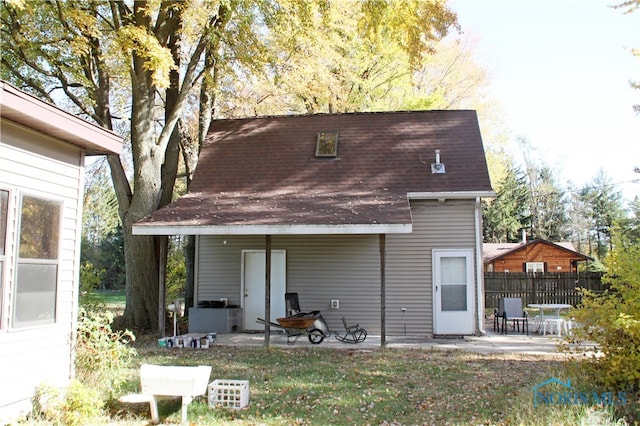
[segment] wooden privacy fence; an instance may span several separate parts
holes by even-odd
[[[534,303],[555,303],[570,304],[574,306],[579,305],[581,298],[577,288],[584,288],[596,292],[602,292],[606,287],[602,282],[602,273],[521,273],[485,272],[484,277],[485,299],[485,308],[491,312],[498,307],[500,298],[507,297],[520,297],[523,301],[523,306]]]

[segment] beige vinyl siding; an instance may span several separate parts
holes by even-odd
[[[433,333],[432,266],[432,249],[437,248],[475,248],[474,201],[452,200],[442,203],[435,201],[412,201],[413,232],[409,234],[400,234],[386,235],[386,330],[388,335],[421,335]],[[402,308],[407,308],[403,313]]]
[[[282,238],[287,248],[287,291],[298,293],[302,310],[319,310],[333,331],[343,330],[341,319],[343,315],[351,322],[356,322],[372,333],[380,330],[380,267],[377,235],[341,235],[337,236],[294,236]],[[331,300],[339,300],[339,309],[330,309]]]
[[[3,120],[0,147],[0,187],[10,190],[9,208],[8,245],[2,315],[2,327],[0,331],[0,362],[3,367],[3,382],[13,384],[0,389],[0,422],[30,407],[29,401],[35,387],[43,383],[61,386],[66,385],[73,374],[72,347],[74,336],[77,299],[83,180],[84,171],[82,151],[60,141]],[[14,287],[19,206],[22,194],[61,202],[61,212],[55,323],[31,327],[12,328],[11,323],[14,296],[12,292]]]
[[[68,325],[58,324],[51,326],[17,332],[12,332],[0,337],[1,345],[3,349],[2,357],[3,367],[3,383],[11,383],[11,386],[0,386],[0,420],[4,420],[8,417],[13,417],[15,410],[24,412],[30,408],[30,400],[36,387],[43,383],[47,383],[54,386],[65,386],[68,382],[71,373],[69,369],[70,362]]]
[[[249,249],[263,250],[265,246],[265,236],[212,236],[199,236],[197,245],[196,278],[197,282],[195,298],[195,305],[199,301],[219,300],[226,297],[229,304],[241,306],[242,302],[241,295],[241,280],[242,250]]]
[[[286,264],[287,292],[298,292],[302,310],[320,310],[332,330],[342,330],[341,316],[345,315],[349,319],[373,330],[380,329],[378,236],[328,236],[307,235],[303,236],[272,236],[272,250],[286,250]],[[252,249],[264,250],[266,237],[236,237],[200,236],[198,246],[197,289],[196,302],[202,300],[217,300],[226,296],[231,304],[241,305],[241,250]],[[333,298],[340,301],[340,309],[330,310],[330,302]]]
[[[301,236],[272,236],[272,249],[286,250],[287,292],[298,292],[302,310],[320,310],[333,331],[342,330],[341,316],[346,316],[348,321],[358,323],[372,333],[380,333],[380,264],[378,235],[305,235]],[[431,252],[433,248],[474,248],[474,202],[461,200],[442,203],[435,201],[412,201],[413,234],[395,234],[386,236],[386,330],[388,335],[428,335],[433,333]],[[200,236],[198,245],[197,286],[197,300],[218,300],[226,296],[233,305],[241,305],[241,253],[243,249],[265,249],[265,236]],[[339,309],[330,309],[330,301],[339,300]]]

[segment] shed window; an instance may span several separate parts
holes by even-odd
[[[53,323],[55,319],[57,284],[59,243],[61,208],[61,202],[24,195],[21,201],[20,216],[19,246],[13,317],[13,327],[21,327]]]
[[[544,273],[545,271],[544,262],[526,262],[525,265],[525,272]]]
[[[337,157],[338,132],[322,132],[318,134],[317,138],[316,153],[316,157]]]

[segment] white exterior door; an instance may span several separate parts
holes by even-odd
[[[443,335],[466,335],[473,334],[475,330],[474,323],[474,292],[473,255],[473,250],[443,250],[433,250],[433,288],[434,310],[434,334]]]
[[[265,269],[266,255],[264,250],[244,250],[242,254],[242,292],[244,323],[244,330],[264,330],[264,326],[256,322],[256,318],[264,318],[265,308]],[[285,316],[286,269],[286,252],[282,250],[272,250],[271,255],[271,321],[276,322],[276,318]]]

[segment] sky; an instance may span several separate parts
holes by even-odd
[[[640,104],[640,90],[633,90],[628,83],[632,80],[640,81],[640,58],[631,55],[631,48],[640,48],[640,10],[626,16],[622,10],[608,7],[623,0],[449,0],[449,7],[456,12],[464,35],[476,40],[477,57],[489,72],[491,84],[488,92],[503,108],[505,124],[510,131],[512,151],[516,160],[522,159],[522,152],[515,141],[524,137],[533,150],[536,161],[551,166],[556,172],[560,184],[566,187],[569,183],[579,188],[590,183],[601,169],[628,200],[640,195],[640,174],[634,172],[634,167],[640,167],[640,117],[632,109],[633,104]]]

